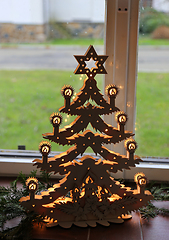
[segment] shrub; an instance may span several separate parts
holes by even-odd
[[[162,26],[169,26],[169,15],[158,11],[152,8],[146,8],[143,10],[141,10],[140,17],[139,28],[139,32],[142,33],[152,33],[157,27]]]

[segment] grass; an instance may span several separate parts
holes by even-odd
[[[70,84],[75,88],[75,92],[79,91],[83,84],[83,78],[81,81],[79,75],[75,75],[71,72],[55,71],[8,71],[4,70],[0,72],[0,123],[1,127],[0,134],[0,149],[17,149],[17,145],[26,145],[26,149],[37,150],[38,146],[42,139],[42,133],[52,132],[52,126],[49,121],[50,114],[58,111],[61,106],[63,106],[64,100],[60,92],[61,89],[64,84]],[[139,146],[137,154],[141,156],[156,156],[169,157],[169,126],[168,122],[169,116],[168,106],[169,100],[169,86],[168,81],[169,77],[169,73],[138,73],[137,92],[137,108],[136,131],[136,140]],[[52,146],[52,151],[64,151],[68,149],[68,146],[63,147],[54,143]],[[63,121],[68,120],[61,127],[70,123],[74,120],[74,117],[68,118],[67,115],[63,115]],[[99,76],[98,81],[99,88],[102,89],[102,77]]]
[[[152,39],[150,35],[144,35],[140,34],[139,37],[139,45],[146,45],[159,46],[164,45],[162,46],[166,45],[164,46],[169,46],[169,40],[167,39]]]
[[[84,46],[88,45],[86,46],[93,45],[103,45],[104,43],[103,39],[99,39],[87,38],[86,39],[80,38],[73,38],[71,39],[56,39],[49,41],[50,44],[61,45],[80,45]]]
[[[33,150],[38,150],[38,145],[42,140],[42,133],[52,132],[53,128],[49,121],[50,115],[54,112],[58,112],[59,108],[63,106],[64,102],[64,99],[61,94],[61,88],[65,85],[71,84],[77,93],[83,84],[83,78],[79,81],[79,75],[75,75],[71,72],[57,71],[0,71],[0,123],[1,127],[0,136],[0,149],[17,149],[17,145],[26,145],[26,149]],[[61,145],[52,144],[52,151],[60,151],[68,149],[67,145],[63,148]],[[72,122],[74,118],[68,118],[66,114],[62,114],[65,122],[66,118],[68,120],[61,127]],[[99,81],[99,85],[102,89],[102,79],[100,76]]]
[[[138,73],[137,92],[137,106],[136,129],[136,140],[138,143],[139,147],[136,153],[141,156],[154,156],[169,157],[169,126],[168,122],[169,116],[169,93],[168,95],[169,89],[169,83],[168,85],[169,77],[169,73]]]
[[[98,45],[102,45],[104,44],[104,40],[103,39],[81,38],[73,38],[71,39],[56,39],[50,40],[46,42],[40,43],[34,43],[33,45],[45,45],[46,47],[50,47],[50,45],[77,45],[81,46]],[[169,46],[169,40],[167,39],[152,39],[150,35],[144,35],[140,34],[139,37],[139,45],[143,46],[145,45],[160,46],[162,45]],[[16,48],[21,44],[6,43],[2,43],[0,46],[2,48]],[[33,44],[31,43],[24,43],[24,45],[31,45]]]

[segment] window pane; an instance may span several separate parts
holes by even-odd
[[[42,134],[48,132],[52,132],[53,128],[49,120],[50,115],[54,112],[58,112],[60,107],[64,105],[64,99],[61,95],[60,91],[64,84],[69,84],[73,86],[76,93],[82,87],[84,76],[74,75],[74,71],[78,64],[73,55],[84,54],[90,44],[93,44],[98,54],[103,54],[104,18],[104,0],[90,0],[86,1],[78,0],[67,0],[57,1],[53,0],[37,1],[25,0],[23,5],[22,0],[15,2],[8,0],[0,2],[0,12],[1,34],[0,65],[0,120],[1,126],[0,137],[0,149],[17,149],[18,145],[25,145],[27,150],[38,150],[38,143],[42,141]],[[70,117],[64,114],[62,127],[72,122],[75,117]],[[64,147],[53,143],[52,150],[64,151]],[[99,88],[102,88],[102,76],[97,78],[99,82]]]
[[[143,1],[143,5],[141,9],[140,20],[140,26],[139,33],[140,31],[138,58],[139,68],[137,87],[137,104],[136,131],[136,140],[139,146],[137,153],[139,156],[169,157],[169,132],[168,119],[169,113],[168,109],[169,99],[169,86],[168,82],[169,78],[169,34],[169,19],[169,4],[164,1],[150,1],[147,6],[147,1]],[[165,13],[164,10],[164,3],[165,5]]]

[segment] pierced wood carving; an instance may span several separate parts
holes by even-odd
[[[87,76],[81,89],[74,100],[71,101],[74,89],[69,85],[64,86],[61,91],[64,98],[64,106],[59,109],[60,113],[53,113],[50,117],[50,121],[53,127],[53,133],[42,134],[44,138],[62,145],[71,145],[67,151],[53,157],[48,157],[51,147],[49,141],[42,141],[38,147],[42,155],[42,159],[35,159],[34,164],[39,168],[48,172],[58,173],[63,177],[59,183],[38,195],[34,194],[38,186],[38,181],[34,178],[29,178],[26,183],[30,192],[29,196],[20,198],[21,205],[28,209],[44,215],[48,226],[52,226],[59,225],[68,229],[73,224],[82,227],[90,226],[94,227],[98,223],[108,226],[109,222],[120,223],[132,217],[127,213],[136,210],[144,205],[153,198],[150,192],[145,190],[147,179],[143,173],[136,174],[135,181],[137,185],[137,189],[133,190],[117,181],[112,177],[112,173],[125,169],[129,169],[142,161],[139,157],[134,155],[137,146],[132,133],[124,130],[124,127],[127,121],[127,115],[115,106],[115,100],[118,93],[118,87],[112,84],[106,87],[106,93],[110,101],[106,101],[97,86],[97,81],[93,78],[98,74],[105,74],[107,73],[103,65],[108,56],[101,56],[97,54],[93,46],[90,46],[85,55],[75,56],[79,64],[74,73],[77,74],[86,74]],[[127,152],[127,156],[121,155],[106,148],[103,144],[116,144],[124,140]],[[61,112],[77,116],[71,124],[59,130],[62,119]],[[101,115],[114,113],[117,121],[117,128],[106,123],[101,117]],[[83,154],[88,147],[92,148],[93,152],[100,155],[100,159],[87,155],[83,156],[76,161],[76,157]],[[89,123],[95,129],[101,133],[94,133],[89,130],[85,130]],[[91,60],[95,62],[95,67],[89,68],[86,62]],[[97,104],[94,105],[89,102],[90,98]]]

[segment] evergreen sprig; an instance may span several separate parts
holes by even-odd
[[[22,239],[26,240],[31,239],[31,234],[30,236],[32,225],[33,227],[33,222],[42,223],[43,221],[43,216],[38,215],[33,212],[29,212],[24,209],[19,203],[19,200],[21,197],[29,195],[29,193],[26,186],[26,182],[27,176],[21,172],[20,172],[17,178],[17,179],[12,182],[10,187],[6,187],[0,186],[0,239],[6,240],[9,239]],[[53,185],[50,180],[50,174],[43,171],[40,178],[39,185],[38,189],[37,194]],[[5,223],[10,220],[17,218],[15,217],[20,217],[21,219],[20,223],[16,227],[8,229],[5,228]],[[36,177],[36,175],[37,171],[32,171],[28,177]],[[21,189],[20,187],[19,189],[17,185],[19,181],[22,185]]]
[[[148,219],[153,218],[157,216],[158,215],[169,216],[169,209],[163,208],[159,208],[155,206],[152,202],[149,202],[147,205],[139,209],[139,211],[141,215],[142,218],[145,219],[150,220]],[[168,201],[169,199],[169,185],[167,184],[162,183],[162,184],[151,183],[148,189],[150,191],[153,196],[155,201]]]

